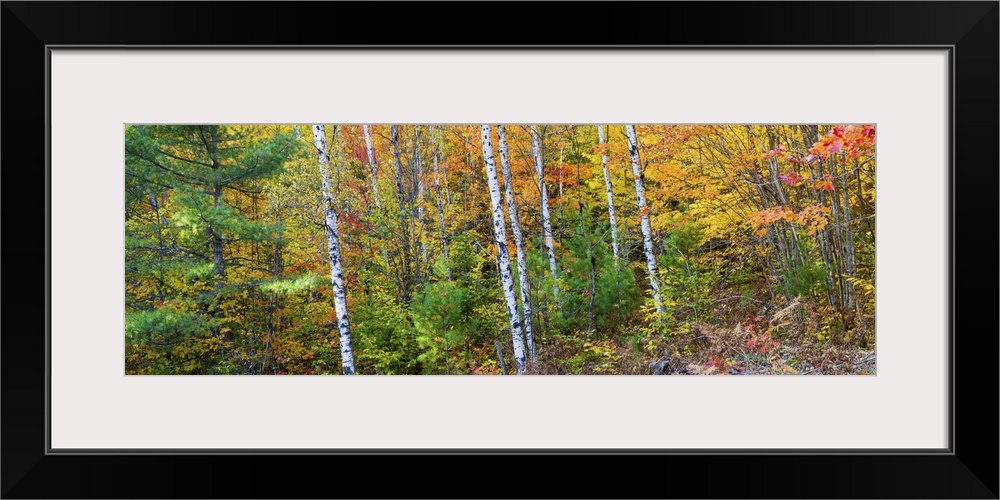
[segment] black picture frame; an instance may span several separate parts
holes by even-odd
[[[998,498],[997,313],[998,118],[999,2],[760,2],[558,3],[543,9],[536,3],[440,3],[198,2],[2,2],[2,9],[2,163],[7,181],[3,201],[8,239],[2,250],[9,272],[2,340],[2,494],[3,498],[374,497],[558,497],[871,498]],[[571,41],[577,47],[841,47],[866,48],[949,47],[952,77],[951,255],[951,445],[946,453],[748,453],[694,452],[681,454],[585,453],[371,453],[355,455],[220,453],[136,454],[49,454],[46,429],[48,249],[47,150],[47,62],[50,48],[127,46],[256,47],[356,45],[427,46],[562,46]],[[578,470],[572,477],[554,476],[553,470]],[[462,487],[471,477],[481,486],[471,491]]]

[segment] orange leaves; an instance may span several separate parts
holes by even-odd
[[[863,154],[867,154],[874,147],[875,135],[874,127],[869,125],[859,126],[852,126],[843,127],[835,127],[832,133],[842,139],[845,145],[844,152],[848,158],[855,158]]]
[[[852,159],[862,155],[871,153],[875,143],[875,130],[873,125],[840,125],[834,127],[829,133],[825,135],[809,149],[809,153],[822,157],[834,154],[841,153],[846,157]]]
[[[683,144],[696,134],[695,127],[689,126],[666,126],[662,132],[661,144],[662,144],[676,148],[678,146]]]
[[[806,208],[799,212],[798,217],[798,222],[806,228],[807,234],[812,235],[817,231],[825,227],[828,222],[828,216],[830,212],[830,208],[820,205],[813,205]]]
[[[357,233],[365,230],[365,226],[362,221],[357,211],[348,211],[340,214],[340,221],[344,226],[347,231],[351,234],[357,234]]]
[[[779,174],[778,179],[790,186],[796,186],[809,179],[808,174],[804,176],[794,171],[787,174]],[[834,191],[834,186],[831,177],[827,175],[822,178],[823,179],[813,181],[813,186],[816,190],[827,191]]]
[[[825,191],[833,191],[834,187],[833,182],[827,178],[823,178],[825,180],[815,181],[814,184],[815,189]]]
[[[837,125],[810,147],[806,155],[800,157],[789,154],[785,145],[779,145],[773,149],[760,154],[763,160],[784,160],[791,164],[812,165],[832,155],[842,155],[849,160],[864,155],[872,154],[875,142],[875,130],[873,125]]]
[[[767,233],[765,227],[779,220],[785,220],[790,214],[794,215],[794,213],[789,207],[783,206],[776,206],[768,209],[760,211],[750,217],[755,225],[760,227],[757,232],[757,234],[762,236]]]
[[[762,153],[762,157],[765,161],[774,158],[780,159],[785,157],[787,150],[786,146],[779,144],[775,149]]]
[[[840,152],[843,148],[845,142],[841,138],[836,136],[831,133],[822,138],[810,148],[809,153],[825,156]]]
[[[590,151],[596,154],[609,155],[613,152],[612,146],[609,142],[600,143],[596,144],[590,148]]]
[[[759,212],[751,216],[751,221],[757,228],[756,233],[760,236],[764,236],[767,232],[767,226],[778,221],[783,221],[801,226],[806,229],[807,234],[812,235],[827,225],[830,208],[820,205],[813,205],[796,212],[787,206],[776,206]]]

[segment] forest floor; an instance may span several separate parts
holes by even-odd
[[[539,346],[539,362],[534,372],[540,374],[619,374],[642,375],[646,374],[721,375],[874,375],[876,368],[874,333],[870,330],[874,318],[863,318],[862,323],[846,334],[838,334],[815,321],[811,305],[795,300],[783,308],[772,313],[755,314],[751,308],[734,308],[728,315],[736,326],[722,326],[701,322],[692,322],[679,332],[667,337],[660,335],[620,335],[616,338],[596,336],[591,338],[561,335],[543,338]]]

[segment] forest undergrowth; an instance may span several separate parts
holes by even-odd
[[[130,125],[125,128],[125,369],[127,374],[260,375],[681,374],[716,375],[874,374],[875,368],[875,126],[858,124],[799,125]]]

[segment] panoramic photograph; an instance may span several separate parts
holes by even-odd
[[[329,124],[124,125],[125,278],[124,371],[135,375],[875,375],[875,126],[871,124]]]

